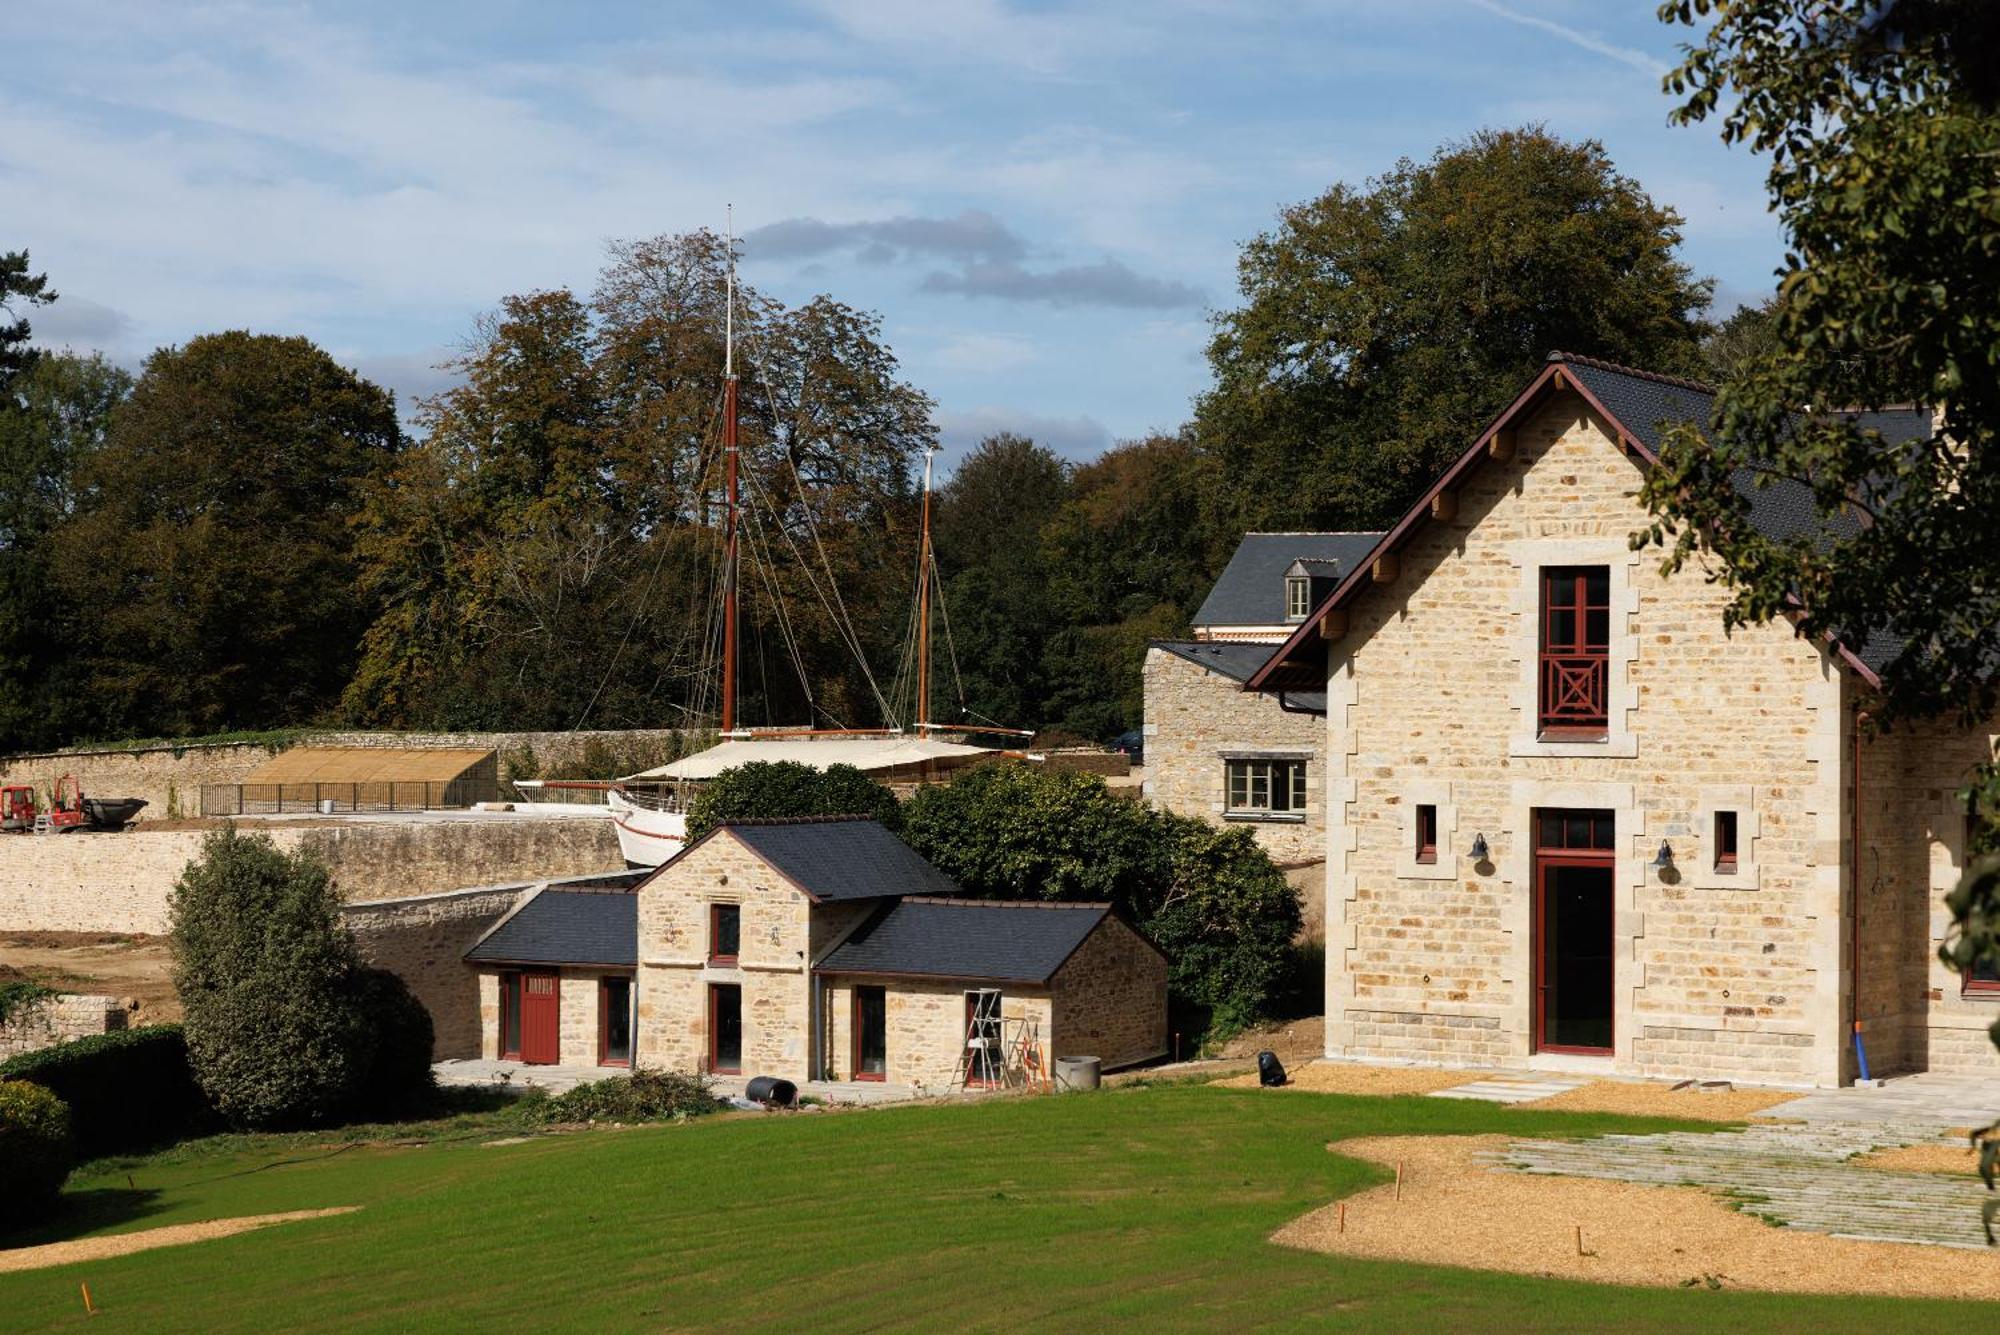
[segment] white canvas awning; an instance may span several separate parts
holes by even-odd
[[[731,768],[755,761],[791,761],[822,769],[837,764],[849,765],[867,773],[930,766],[950,768],[998,753],[984,748],[921,737],[794,737],[788,738],[726,740],[705,751],[628,777],[625,781],[708,780]]]

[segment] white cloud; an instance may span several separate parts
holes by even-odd
[[[1578,48],[1600,55],[1656,77],[1664,75],[1668,69],[1667,64],[1644,51],[1610,42],[1592,32],[1582,30],[1545,18],[1520,12],[1492,0],[1466,0],[1469,4],[1512,23],[1542,31]]]
[[[1111,444],[1113,434],[1101,423],[1089,415],[1059,416],[991,405],[961,409],[941,409],[937,415],[942,442],[950,457],[962,457],[986,437],[1006,431],[1035,440],[1063,457],[1081,460],[1096,456]]]

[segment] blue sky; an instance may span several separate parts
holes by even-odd
[[[1686,216],[1685,259],[1718,281],[1722,309],[1769,290],[1782,247],[1753,156],[1722,147],[1711,127],[1669,128],[1658,76],[1685,35],[1656,23],[1653,0],[1122,0],[1081,7],[982,0],[805,0],[791,4],[553,3],[543,0],[181,4],[142,0],[15,0],[0,8],[0,248],[27,246],[65,300],[35,317],[39,337],[135,362],[153,347],[222,327],[305,334],[406,399],[444,383],[435,366],[503,294],[562,285],[590,289],[607,240],[721,225],[729,202],[747,239],[746,278],[787,302],[823,291],[877,312],[909,378],[936,398],[947,445],[956,453],[992,429],[1020,429],[1075,457],[1182,420],[1204,383],[1207,314],[1233,302],[1236,248],[1293,203],[1478,129],[1542,121],[1564,136],[1600,138],[1620,168]]]

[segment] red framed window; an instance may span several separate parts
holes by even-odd
[[[1721,873],[1734,873],[1738,866],[1738,814],[1734,811],[1717,811],[1714,815],[1714,870]]]
[[[733,965],[738,962],[740,942],[741,906],[733,904],[711,904],[710,909],[710,926],[708,959],[711,964]]]
[[[1542,573],[1539,697],[1540,730],[1545,735],[1586,739],[1604,737],[1608,725],[1609,603],[1609,567],[1551,567]]]
[[[1415,858],[1418,863],[1434,864],[1437,860],[1437,807],[1433,804],[1419,804],[1416,809],[1415,830]]]
[[[859,985],[854,988],[852,1002],[852,1035],[853,1043],[852,1068],[854,1080],[879,1082],[886,1080],[886,988],[878,985]]]

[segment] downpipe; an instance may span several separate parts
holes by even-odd
[[[1854,892],[1854,911],[1848,915],[1848,984],[1852,989],[1852,1004],[1854,1008],[1854,1068],[1860,1083],[1875,1083],[1868,1073],[1868,1041],[1862,1037],[1862,727],[1868,723],[1868,710],[1854,710],[1854,817],[1850,834],[1852,888]]]

